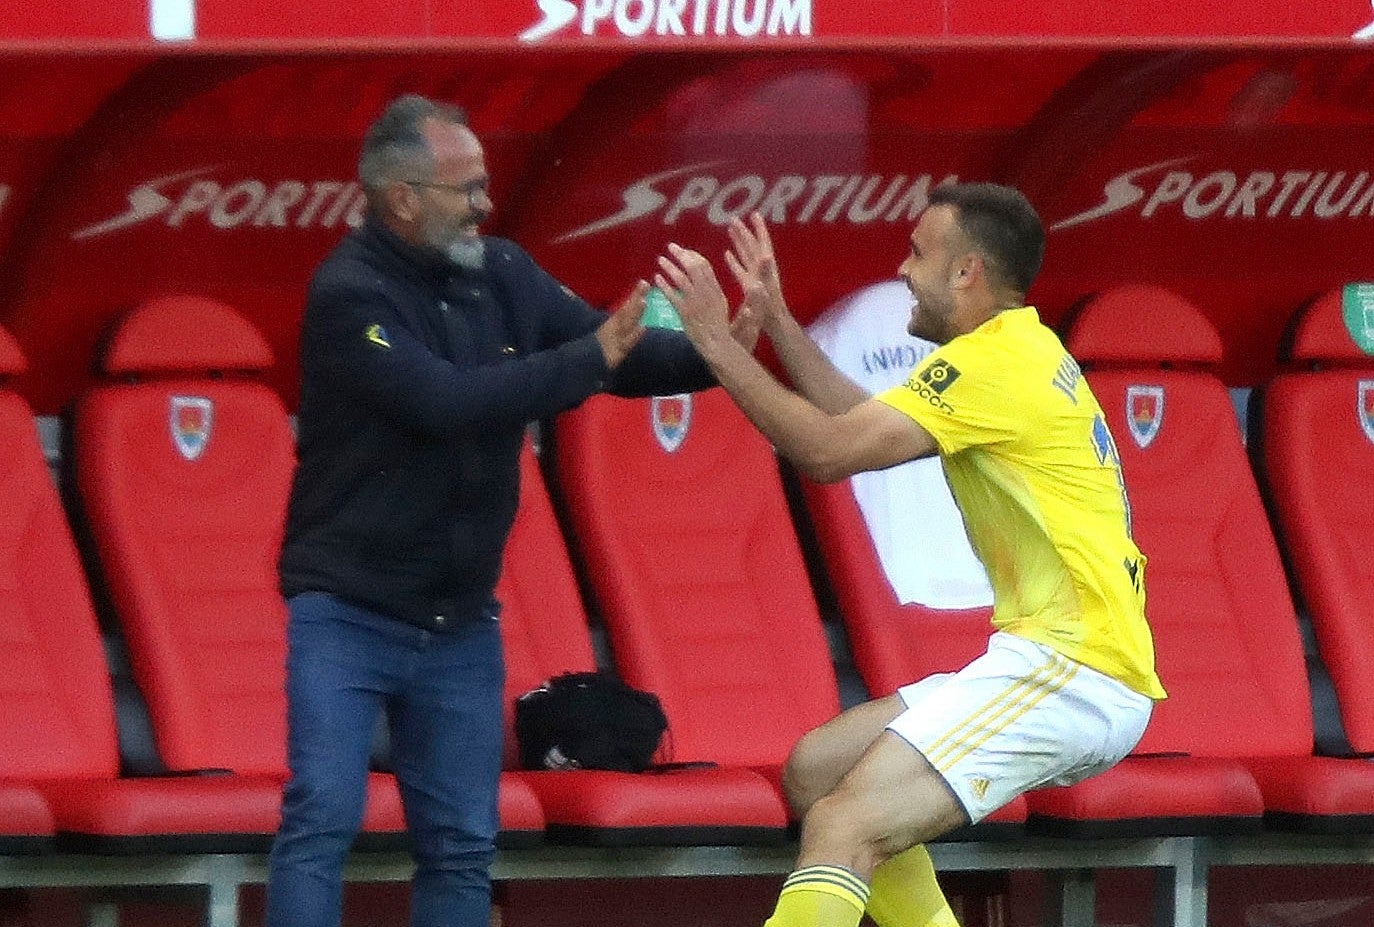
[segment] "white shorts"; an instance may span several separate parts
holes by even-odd
[[[956,673],[936,674],[898,690],[907,709],[887,727],[915,747],[944,778],[975,823],[1026,790],[1048,785],[1069,785],[1112,767],[1138,744],[1152,712],[1153,700],[1118,681],[1025,638],[999,632],[990,638],[987,652]]]

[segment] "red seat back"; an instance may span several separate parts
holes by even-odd
[[[938,460],[929,459],[823,486],[803,479],[802,487],[820,550],[848,633],[855,666],[871,694],[882,697],[917,679],[961,667],[983,651],[991,631],[991,591],[964,533],[961,518],[945,484]],[[839,370],[874,395],[903,381],[935,345],[908,336],[905,330],[911,314],[911,293],[902,281],[892,280],[858,290],[814,320],[807,332]]]
[[[517,747],[513,733],[513,700],[552,677],[567,672],[589,671],[596,668],[587,621],[572,565],[533,450],[527,442],[521,453],[521,483],[519,509],[506,549],[496,595],[502,606],[501,626],[506,670],[505,696],[505,769],[518,768]]]
[[[1313,738],[1308,687],[1296,618],[1277,549],[1247,458],[1228,390],[1210,370],[1221,361],[1221,341],[1211,323],[1182,298],[1158,288],[1133,286],[1105,292],[1087,302],[1073,324],[1066,343],[1085,370],[1115,438],[1131,502],[1135,539],[1147,557],[1147,611],[1155,638],[1158,671],[1170,698],[1158,706],[1139,752],[1182,751],[1197,755],[1242,757],[1310,754]]]
[[[780,765],[801,734],[839,712],[833,666],[772,451],[721,389],[686,396],[630,401],[601,396],[559,419],[556,444],[559,479],[604,618],[620,674],[630,683],[658,694],[669,718],[674,758],[756,766]]]
[[[275,393],[251,377],[271,365],[271,351],[258,332],[226,306],[197,298],[165,298],[142,305],[121,322],[100,363],[104,380],[81,397],[75,409],[73,441],[77,481],[112,601],[127,639],[134,675],[145,695],[162,759],[172,769],[219,767],[242,773],[282,773],[285,768],[285,605],[278,591],[276,566],[294,457],[289,418]]]
[[[0,659],[0,778],[27,780],[115,776],[119,766],[112,695],[109,676],[86,583],[61,504],[38,440],[33,412],[24,400],[0,383],[0,463],[5,503],[0,509],[0,630]],[[0,382],[22,372],[26,364],[17,345],[8,333],[0,328]]]
[[[1343,317],[1342,292],[1336,291],[1317,300],[1299,314],[1287,360],[1288,371],[1277,376],[1262,392],[1259,459],[1272,502],[1277,524],[1337,695],[1347,739],[1358,752],[1374,752],[1374,602],[1374,448],[1374,359],[1354,344]]]
[[[868,529],[848,481],[824,485],[803,480],[803,490],[821,552],[847,629],[855,664],[869,692],[876,697],[888,695],[901,686],[934,673],[958,670],[984,651],[991,632],[991,608],[939,609],[913,603],[901,604],[884,572]]]

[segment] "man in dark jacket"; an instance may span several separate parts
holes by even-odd
[[[707,387],[714,380],[681,334],[641,328],[645,282],[612,315],[596,311],[552,278],[515,243],[477,234],[491,207],[483,150],[461,110],[412,95],[394,101],[367,132],[358,169],[371,206],[367,220],[326,258],[311,283],[302,330],[298,458],[280,563],[282,593],[288,598],[289,781],[284,791],[282,823],[270,856],[268,927],[337,927],[340,920],[343,861],[362,820],[370,745],[378,713],[387,709],[392,752],[416,859],[411,922],[414,927],[484,927],[488,922],[502,732],[503,667],[494,590],[518,498],[518,458],[527,423],[551,417],[602,390],[622,395],[666,394]]]

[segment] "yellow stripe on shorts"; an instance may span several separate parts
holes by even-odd
[[[1043,664],[1008,687],[941,737],[932,745],[928,759],[940,772],[945,772],[1031,710],[1045,698],[1062,689],[1077,672],[1078,666],[1055,653]]]

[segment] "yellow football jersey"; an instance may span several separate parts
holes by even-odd
[[[993,624],[1000,630],[1034,640],[1117,679],[1143,694],[1158,699],[1166,697],[1155,671],[1153,641],[1144,614],[1144,557],[1131,539],[1129,510],[1117,451],[1101,409],[1074,360],[1032,306],[1008,310],[936,350],[917,366],[905,384],[885,391],[875,398],[911,417],[936,439],[948,483],[963,515],[970,542],[985,566],[994,594]]]

